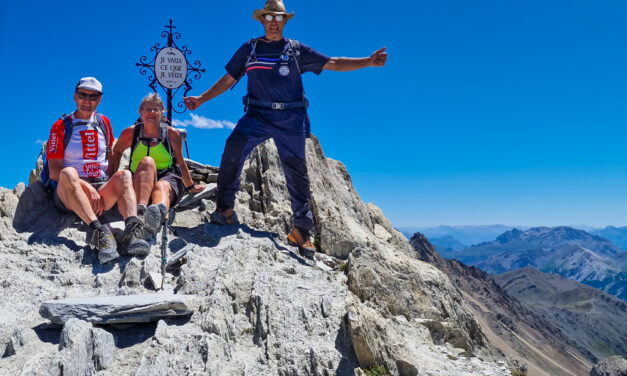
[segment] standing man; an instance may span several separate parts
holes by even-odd
[[[63,212],[73,212],[89,225],[86,242],[97,249],[100,263],[104,263],[118,258],[117,245],[109,228],[101,224],[97,217],[117,203],[119,210],[125,221],[121,252],[128,255],[147,255],[151,247],[143,238],[143,223],[137,216],[137,205],[130,171],[114,172],[108,162],[114,138],[112,129],[109,119],[95,111],[102,98],[102,84],[93,77],[81,78],[75,88],[74,97],[77,108],[72,114],[57,121],[52,127],[47,146],[47,156],[50,178],[57,182],[53,199],[56,207]]]
[[[294,13],[287,13],[282,0],[267,0],[263,9],[255,9],[252,18],[261,22],[266,34],[243,44],[226,65],[227,73],[208,90],[199,96],[192,96],[184,98],[187,109],[194,110],[209,100],[221,94],[240,80],[244,75],[248,74],[248,94],[244,97],[245,113],[227,140],[222,157],[218,179],[217,208],[211,216],[211,223],[227,224],[232,222],[235,194],[239,188],[239,176],[246,157],[255,146],[269,138],[274,138],[286,177],[287,187],[291,197],[294,227],[287,238],[306,257],[313,258],[315,249],[310,240],[310,231],[315,226],[310,206],[310,191],[305,156],[305,139],[310,136],[310,124],[307,112],[308,102],[305,97],[301,74],[307,72],[318,74],[323,70],[348,71],[369,67],[383,67],[388,57],[384,47],[374,52],[370,57],[356,58],[327,57],[306,45],[283,37],[283,30],[287,21],[293,17]]]

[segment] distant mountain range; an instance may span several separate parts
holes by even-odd
[[[516,227],[497,224],[495,225],[480,225],[458,226],[417,227],[398,227],[397,229],[405,235],[409,240],[417,231],[426,236],[439,252],[439,245],[435,240],[442,238],[448,239],[451,236],[455,241],[466,246],[466,247],[484,242],[493,240],[498,236],[504,232],[511,230]],[[522,229],[526,229],[530,227],[521,226],[516,228]]]
[[[602,237],[569,227],[536,227],[523,231],[515,229],[504,232],[493,241],[482,243],[462,250],[442,252],[442,256],[457,259],[469,265],[474,265],[489,273],[497,274],[530,266],[547,273],[555,273],[600,289],[627,301],[627,252]]]
[[[597,235],[609,240],[617,246],[624,250],[627,250],[627,227],[621,227],[607,226],[606,228],[600,229],[589,230],[588,232],[592,234]]]
[[[458,251],[464,249],[468,247],[468,245],[463,244],[458,241],[452,236],[444,236],[442,237],[433,237],[429,239],[429,240],[439,253],[444,253]]]
[[[495,280],[508,294],[521,302],[534,313],[555,325],[580,347],[592,353],[596,359],[602,359],[608,356],[617,355],[627,356],[627,304],[611,295],[556,274],[543,273],[530,267],[520,269],[493,276]]]
[[[426,227],[398,227],[397,229],[410,240],[414,233],[419,232],[426,236],[439,252],[448,248],[452,250],[459,250],[457,245],[452,247],[451,244],[458,243],[464,245],[464,248],[484,242],[493,240],[504,232],[509,231],[515,228],[523,231],[532,227],[529,226],[486,225],[485,225],[470,225],[466,226],[448,226]],[[568,226],[577,229],[585,231],[590,234],[600,236],[610,241],[623,250],[627,250],[627,226],[622,227],[608,226],[604,228],[598,228],[582,225]]]

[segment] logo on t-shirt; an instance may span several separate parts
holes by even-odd
[[[100,176],[101,168],[100,164],[95,162],[91,162],[83,164],[83,173],[84,171],[86,177],[98,177]]]
[[[48,146],[48,154],[52,154],[56,153],[57,149],[57,143],[58,141],[57,134],[53,132],[51,134]]]
[[[98,156],[98,134],[96,130],[85,130],[80,132],[82,141],[83,153],[83,158],[87,160],[96,160]]]

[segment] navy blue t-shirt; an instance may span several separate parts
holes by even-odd
[[[251,55],[254,42],[246,42],[240,47],[225,67],[227,71],[233,78],[239,79],[245,72],[248,76],[248,96],[253,99],[274,102],[291,102],[303,100],[304,91],[300,74],[307,72],[320,74],[324,65],[331,59],[304,44],[300,44],[300,54],[295,57],[298,61],[298,67],[292,58],[285,60],[280,57],[286,54],[289,44],[289,40],[285,39],[279,41],[269,42],[259,38],[255,46],[255,53]],[[309,121],[305,109],[273,110],[250,106],[248,113],[279,128],[295,130],[300,127],[305,126],[308,135]],[[248,62],[249,55],[251,58]]]

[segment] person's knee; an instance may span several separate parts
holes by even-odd
[[[111,178],[115,185],[118,191],[122,191],[128,188],[132,190],[132,173],[128,170],[122,170],[115,173]]]
[[[170,189],[170,184],[164,181],[157,181],[153,187],[153,192],[158,191],[165,193],[168,193]]]
[[[80,178],[76,169],[72,167],[65,167],[60,171],[59,176],[59,184],[66,185],[66,184],[73,185],[78,184]]]
[[[146,156],[142,158],[138,164],[136,172],[137,171],[156,170],[156,166],[155,162],[153,158],[149,156]]]

